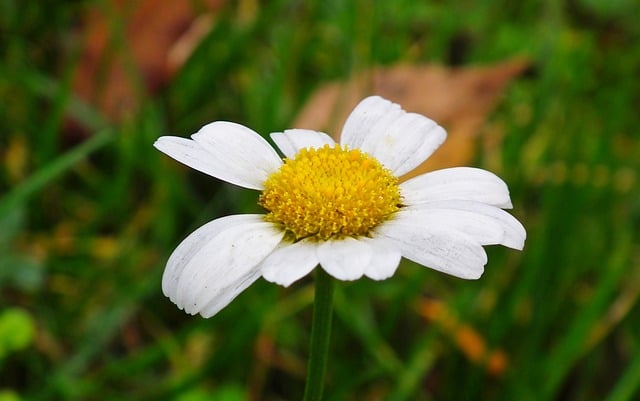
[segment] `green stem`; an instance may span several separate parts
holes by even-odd
[[[313,318],[311,332],[310,350],[307,371],[307,377],[304,395],[304,401],[321,401],[324,387],[324,381],[331,329],[332,317],[332,303],[334,283],[332,277],[327,274],[321,267],[316,267],[316,276]]]

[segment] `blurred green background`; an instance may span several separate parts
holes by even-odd
[[[337,284],[334,327],[327,377],[326,400],[640,400],[640,267],[638,170],[640,163],[640,3],[634,0],[510,1],[292,1],[186,2],[188,10],[174,8],[179,2],[42,1],[0,0],[0,400],[294,400],[302,397],[314,283],[308,278],[286,289],[260,280],[211,320],[187,316],[162,295],[159,283],[166,259],[178,242],[202,223],[223,215],[256,211],[256,193],[225,184],[184,167],[156,151],[151,144],[161,134],[189,135],[207,122],[219,119],[241,122],[264,134],[289,128],[307,99],[323,84],[375,66],[435,63],[452,67],[495,64],[517,56],[530,59],[530,68],[508,85],[475,141],[498,129],[500,140],[491,157],[478,145],[470,165],[492,169],[511,186],[515,214],[529,230],[524,252],[490,246],[487,270],[479,281],[462,281],[404,261],[393,279]],[[172,61],[164,64],[170,46]],[[111,71],[115,59],[120,72]]]

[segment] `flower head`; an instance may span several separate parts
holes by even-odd
[[[488,259],[482,245],[500,244],[516,249],[523,249],[526,231],[515,218],[503,210],[511,207],[508,188],[500,178],[484,169],[461,167],[433,171],[402,182],[398,178],[426,160],[445,140],[447,132],[433,121],[419,114],[405,112],[399,105],[375,96],[364,99],[347,118],[339,144],[325,133],[299,129],[270,134],[285,160],[257,133],[239,124],[219,121],[206,125],[189,139],[167,136],[159,138],[153,146],[171,157],[197,170],[236,185],[261,191],[259,203],[267,213],[228,216],[216,219],[197,229],[178,246],[168,260],[162,283],[163,293],[188,313],[210,317],[223,308],[259,277],[284,286],[290,285],[319,265],[329,274],[340,280],[355,280],[365,276],[377,280],[391,278],[403,257],[447,274],[468,279],[480,278]]]

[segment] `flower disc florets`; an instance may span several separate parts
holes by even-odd
[[[400,192],[397,178],[374,158],[356,149],[351,150],[336,144],[332,148],[328,145],[317,149],[303,149],[292,159],[287,159],[280,169],[269,176],[264,184],[264,189],[259,199],[259,204],[267,210],[266,220],[282,225],[285,231],[296,240],[309,237],[325,240],[336,237],[349,236],[368,236],[373,228],[390,217],[401,206]]]

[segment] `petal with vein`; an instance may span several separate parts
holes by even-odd
[[[214,157],[201,146],[193,140],[174,136],[163,136],[155,140],[154,147],[174,159],[196,170],[214,177],[218,178],[219,167]]]
[[[201,128],[196,134],[192,135],[192,139],[210,154],[214,162],[215,170],[213,175],[217,178],[242,187],[254,189],[263,189],[263,183],[269,175],[280,168],[282,161],[276,152],[265,139],[252,130],[239,124],[222,121],[216,121]]]
[[[369,244],[372,250],[372,257],[370,263],[365,267],[364,275],[375,280],[383,280],[393,276],[399,265],[402,256],[398,247],[391,241],[384,237],[378,237],[361,239]]]
[[[403,197],[407,204],[412,205],[431,201],[448,200],[467,200],[480,202],[506,209],[512,207],[508,188],[504,181],[494,174],[486,170],[468,167],[455,167],[430,172],[405,181],[400,185]]]
[[[211,299],[202,309],[199,313],[205,318],[208,318],[216,314],[225,307],[242,292],[260,277],[260,272],[256,269],[237,279],[219,291],[218,295],[211,298]]]
[[[348,118],[342,132],[341,143],[361,150],[372,155],[395,174],[399,176],[412,170],[429,157],[446,139],[446,131],[432,120],[419,114],[405,112],[400,106],[378,96],[373,96],[365,99],[357,106]]]
[[[162,289],[165,296],[169,297],[172,301],[175,299],[179,280],[185,267],[193,258],[210,240],[226,230],[232,227],[239,225],[262,221],[262,215],[255,215],[246,214],[242,215],[234,215],[222,217],[209,222],[200,227],[193,232],[179,244],[169,257],[162,278]]]
[[[228,291],[238,291],[246,288],[243,284],[246,280],[253,278],[259,264],[276,247],[283,237],[283,232],[275,228],[273,224],[263,221],[259,215],[251,215],[245,221],[232,225],[227,225],[213,236],[195,252],[180,273],[172,301],[188,313],[193,314],[198,313],[218,300],[226,302],[237,295]]]
[[[366,268],[371,261],[373,253],[369,244],[363,241],[355,239],[351,237],[346,237],[341,239],[331,240],[326,241],[320,244],[318,248],[318,256],[320,264],[325,271],[334,277],[340,280],[355,280],[361,278]]]
[[[383,136],[391,124],[405,113],[399,105],[391,102],[378,96],[372,96],[364,99],[357,105],[348,117],[343,127],[340,139],[340,143],[351,147],[365,150],[365,142],[376,142],[379,137]]]
[[[270,136],[286,157],[293,158],[302,148],[321,148],[326,144],[332,146],[336,143],[328,134],[322,132],[305,129],[290,129],[283,132],[272,133]]]
[[[451,229],[444,228],[427,227],[411,224],[404,224],[392,221],[388,221],[378,227],[378,232],[394,241],[401,251],[403,257],[435,270],[465,279],[478,279],[482,274],[488,257],[481,245],[469,236]]]
[[[513,249],[522,250],[526,239],[526,231],[522,224],[513,216],[500,208],[473,201],[437,201],[404,208],[396,214],[397,221],[423,226],[444,227],[456,230],[474,238],[482,245],[503,245]]]
[[[266,280],[286,287],[310,273],[319,262],[317,254],[318,243],[311,241],[303,240],[295,243],[288,243],[283,241],[259,266],[263,276]]]

